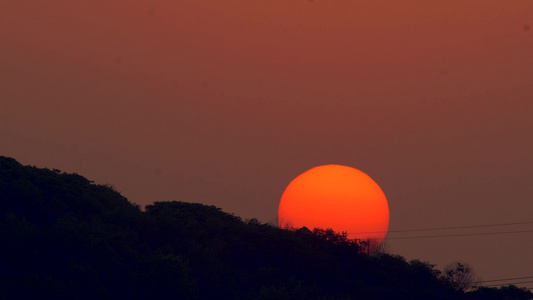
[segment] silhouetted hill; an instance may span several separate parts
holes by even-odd
[[[500,289],[482,288],[470,293],[462,292],[430,265],[416,260],[408,262],[401,257],[388,254],[366,255],[358,243],[330,230],[284,230],[253,220],[244,221],[213,206],[181,202],[156,202],[142,211],[108,185],[97,185],[79,175],[22,165],[12,158],[0,157],[0,298],[13,299],[59,298],[64,299],[156,299],[163,298],[190,299],[530,299],[531,293],[515,287]]]

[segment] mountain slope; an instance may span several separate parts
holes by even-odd
[[[0,157],[0,258],[0,299],[38,298],[44,295],[64,299],[126,298],[131,299],[154,299],[171,297],[181,299],[473,299],[480,295],[484,297],[510,294],[494,289],[484,289],[472,294],[457,291],[431,265],[415,260],[407,263],[402,257],[385,254],[371,256],[364,254],[358,243],[330,230],[283,230],[254,220],[244,221],[213,206],[182,202],[157,202],[141,210],[107,185],[97,185],[79,175],[22,165],[12,158]],[[513,293],[527,297],[532,294],[516,288]],[[529,299],[516,297],[511,299]]]

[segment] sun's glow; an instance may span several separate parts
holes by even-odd
[[[323,165],[311,169],[296,177],[286,188],[281,198],[278,211],[278,222],[281,227],[288,227],[299,228],[304,226],[312,230],[313,228],[332,229],[339,232],[347,232],[349,238],[355,238],[363,240],[374,240],[381,243],[386,235],[389,223],[389,209],[385,195],[377,183],[364,173],[354,168],[338,165]]]

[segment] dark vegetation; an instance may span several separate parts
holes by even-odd
[[[501,288],[480,288],[467,292],[457,283],[458,269],[450,276],[446,276],[429,264],[416,260],[408,262],[400,256],[381,253],[367,255],[360,244],[330,230],[283,230],[253,219],[244,221],[213,206],[180,202],[157,202],[146,207],[144,211],[130,203],[109,185],[97,185],[79,175],[21,165],[13,159],[0,156],[0,299],[37,299],[41,298],[78,299],[155,299],[164,298],[187,299],[531,299],[530,291],[512,286]]]

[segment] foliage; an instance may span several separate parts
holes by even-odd
[[[377,255],[368,255],[364,244],[328,229],[315,229],[284,230],[252,219],[244,221],[213,206],[182,202],[156,202],[142,211],[108,185],[97,185],[79,175],[21,165],[12,158],[0,157],[0,258],[0,299],[29,299],[42,297],[64,299],[98,299],[102,298],[141,299],[177,298],[182,299],[477,299],[487,294],[528,296],[527,291],[516,289],[481,289],[468,293],[455,289],[450,280],[445,280],[432,265],[415,260],[407,263],[402,257],[381,252]]]
[[[467,293],[468,299],[475,300],[528,300],[533,299],[533,294],[528,289],[524,288],[520,288],[514,285],[510,285],[508,286],[504,286],[498,289],[498,288],[481,287],[471,292]]]
[[[456,290],[462,292],[474,287],[473,285],[474,279],[474,275],[471,267],[465,263],[457,262],[447,266],[444,271],[443,278],[446,281]]]

